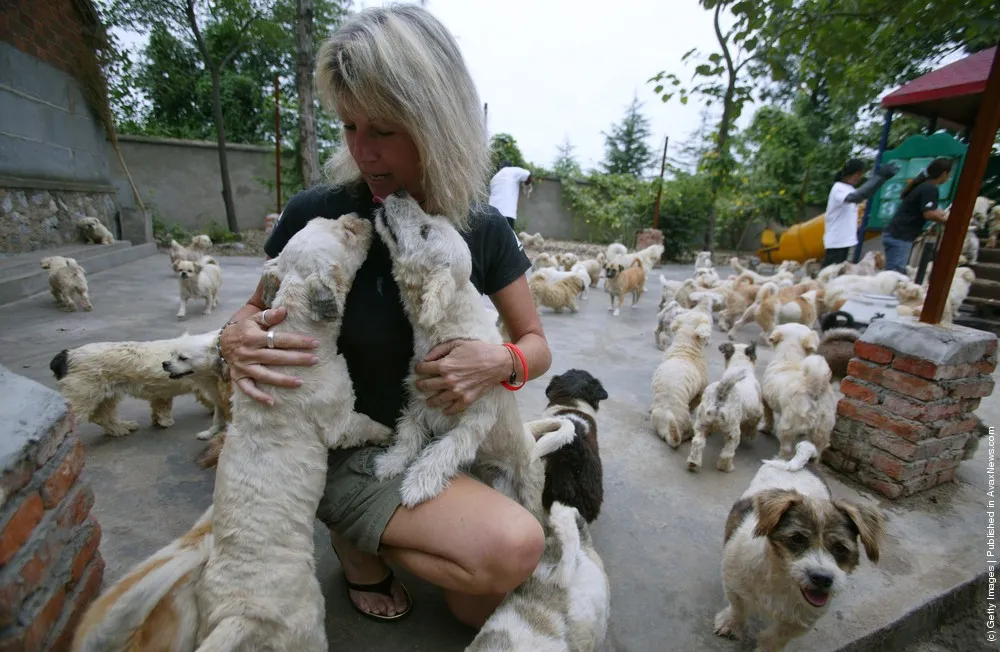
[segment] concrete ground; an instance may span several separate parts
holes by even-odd
[[[721,440],[709,439],[701,474],[686,471],[687,444],[674,452],[652,432],[648,415],[651,377],[661,355],[652,342],[659,288],[655,279],[636,309],[611,317],[605,292],[594,290],[578,314],[555,314],[544,308],[543,321],[553,353],[553,374],[580,367],[599,377],[611,395],[599,412],[600,439],[605,470],[606,501],[592,532],[611,576],[612,618],[606,650],[620,651],[671,650],[750,651],[752,644],[719,639],[712,634],[713,615],[724,606],[719,570],[723,523],[731,505],[748,484],[761,459],[774,455],[777,443],[766,435],[740,445],[733,474],[723,474],[713,469]],[[789,650],[832,651],[899,618],[923,602],[985,571],[985,507],[987,447],[983,444],[974,460],[963,463],[958,482],[912,499],[882,504],[888,516],[888,534],[878,566],[863,562],[825,619]],[[193,460],[203,445],[193,435],[208,424],[211,416],[189,396],[175,401],[175,425],[167,430],[151,428],[147,404],[126,398],[120,407],[124,418],[139,420],[142,429],[123,439],[107,438],[90,422],[77,425],[87,450],[87,474],[96,494],[94,514],[103,527],[102,551],[107,563],[106,581],[114,581],[130,567],[185,531],[211,502],[213,474],[197,467]],[[250,294],[261,270],[259,260],[223,257],[224,280],[218,312],[206,317],[197,301],[190,304],[186,322],[175,320],[177,287],[165,255],[158,255],[90,276],[94,312],[67,314],[57,310],[49,294],[40,294],[4,307],[4,326],[0,331],[0,362],[16,372],[55,388],[48,362],[59,350],[97,341],[171,338],[188,329],[197,333],[219,328]],[[404,574],[416,606],[409,620],[394,624],[370,623],[350,609],[341,575],[323,530],[317,527],[318,574],[326,592],[330,649],[460,651],[474,633],[451,620],[438,590]],[[545,406],[546,376],[517,394],[524,419],[536,418]],[[707,351],[711,381],[721,376],[722,357],[717,348],[725,336],[717,331]],[[979,413],[987,424],[999,423],[1000,403],[995,396],[985,399]],[[832,476],[836,496],[864,500],[876,499]],[[690,266],[664,267],[669,278],[686,278]],[[752,324],[740,332],[741,342],[758,335]],[[759,370],[767,364],[771,351],[762,349]]]

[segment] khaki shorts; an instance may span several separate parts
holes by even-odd
[[[381,482],[374,477],[374,460],[386,449],[378,446],[366,446],[357,448],[331,450],[328,457],[328,470],[325,490],[317,510],[317,517],[325,524],[363,551],[371,553],[378,553],[382,535],[392,516],[401,503],[400,488],[405,474],[401,474],[390,480]]]

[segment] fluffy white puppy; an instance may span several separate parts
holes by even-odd
[[[894,295],[899,289],[910,283],[910,279],[907,275],[893,271],[881,271],[872,276],[864,275],[842,275],[832,279],[825,286],[821,313],[833,312],[840,309],[852,295],[864,293],[887,295]]]
[[[263,284],[265,305],[287,307],[287,318],[271,329],[277,338],[290,331],[318,340],[316,365],[275,367],[276,371],[301,378],[302,385],[294,388],[270,387],[274,403],[266,406],[241,392],[233,393],[233,421],[217,465],[212,526],[217,536],[197,587],[201,650],[286,650],[326,652],[325,604],[315,572],[313,531],[316,509],[325,487],[328,448],[357,446],[389,438],[390,429],[355,411],[353,390],[345,360],[336,347],[346,300],[356,274],[366,258],[372,235],[371,223],[352,214],[335,219],[315,218],[291,238],[280,255],[264,264]]]
[[[835,424],[837,399],[831,384],[832,374],[826,359],[816,354],[819,344],[819,334],[803,324],[791,323],[778,326],[770,333],[769,340],[775,351],[774,355],[764,372],[762,385],[764,405],[765,430],[774,434],[780,442],[779,456],[785,459],[791,458],[797,438],[804,435],[821,454],[829,444],[830,435]]]
[[[958,318],[960,307],[967,297],[970,291],[972,283],[975,281],[976,277],[975,273],[971,268],[962,266],[956,269],[950,288],[948,298],[950,305],[950,311],[953,318]]]
[[[110,230],[96,217],[84,217],[77,222],[77,226],[81,233],[85,242],[104,245],[114,243],[115,239]]]
[[[48,280],[51,292],[56,302],[62,310],[72,312],[77,310],[78,304],[86,311],[92,311],[92,306],[89,295],[89,288],[85,274],[85,270],[75,259],[58,256],[49,256],[41,259],[40,264],[42,268],[48,270]]]
[[[717,460],[717,469],[726,472],[734,471],[733,460],[742,437],[753,439],[763,412],[761,388],[755,374],[756,354],[756,344],[734,344],[726,342],[720,345],[719,350],[724,354],[726,367],[721,379],[711,384],[706,388],[696,412],[693,437],[687,462],[689,471],[697,471],[701,467],[704,448],[708,436],[714,431],[720,431],[726,440]]]
[[[175,240],[171,240],[168,252],[172,268],[176,273],[177,269],[177,263],[183,260],[196,261],[200,259],[208,253],[212,246],[212,242],[209,236],[202,234],[193,237],[189,244],[186,248]]]
[[[728,606],[715,616],[714,631],[719,636],[738,638],[745,636],[748,617],[759,616],[769,621],[770,626],[757,635],[757,651],[781,652],[791,640],[807,634],[829,609],[831,599],[844,589],[845,578],[859,566],[861,546],[870,561],[877,562],[885,529],[885,518],[881,511],[872,506],[833,499],[825,481],[809,460],[818,456],[810,442],[800,442],[791,461],[765,460],[748,488],[732,508],[726,522],[722,566],[722,580]]]
[[[473,463],[491,464],[511,470],[511,486],[523,505],[537,515],[541,509],[528,480],[531,449],[527,443],[514,394],[497,384],[458,415],[447,416],[438,408],[429,407],[415,384],[419,376],[412,372],[406,381],[411,399],[398,423],[394,445],[375,460],[375,476],[384,480],[405,472],[400,491],[403,504],[410,508],[439,494],[463,466]],[[472,267],[471,255],[465,240],[446,217],[426,215],[415,201],[402,191],[386,198],[376,218],[376,227],[392,257],[392,274],[400,289],[402,303],[412,325],[414,336],[413,364],[423,360],[433,346],[456,339],[470,339],[500,344],[502,339],[471,279]]]
[[[610,611],[610,586],[603,562],[595,549],[586,523],[575,508],[554,502],[545,526],[546,540],[543,556],[532,575],[520,586],[508,595],[480,630],[465,652],[593,652],[601,648],[605,638]]]
[[[215,259],[209,256],[205,256],[196,261],[180,260],[176,266],[179,283],[180,295],[177,318],[182,320],[186,315],[186,304],[188,300],[202,298],[206,301],[204,315],[210,315],[218,303],[218,292],[221,287],[222,277],[221,267]]]
[[[573,266],[579,261],[579,257],[575,254],[571,252],[565,252],[563,253],[557,253],[555,257],[558,266],[565,271],[571,271]]]
[[[675,449],[685,440],[692,436],[691,409],[697,405],[707,384],[707,370],[704,349],[711,336],[711,320],[702,310],[687,310],[676,316],[670,327],[674,337],[652,379],[652,395],[651,420],[656,433]]]
[[[139,428],[138,422],[118,420],[117,403],[125,395],[150,402],[153,424],[165,428],[173,425],[172,404],[175,397],[191,393],[200,392],[214,401],[217,410],[222,409],[217,383],[221,363],[215,346],[218,330],[198,335],[184,335],[173,339],[143,342],[100,342],[63,350],[49,363],[60,390],[69,401],[78,419],[90,421],[103,428],[106,434],[120,438]],[[186,370],[180,374],[171,373],[164,366],[175,357],[184,359]]]

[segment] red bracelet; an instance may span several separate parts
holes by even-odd
[[[502,381],[501,383],[507,390],[516,391],[524,387],[528,378],[528,367],[525,356],[523,354],[517,346],[511,343],[504,343],[503,346],[513,353],[519,358],[522,365],[523,373],[522,382],[518,385],[514,385],[512,384],[516,377],[516,373],[513,370],[509,381]]]

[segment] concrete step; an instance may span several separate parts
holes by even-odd
[[[977,278],[985,280],[1000,281],[1000,264],[996,263],[987,263],[979,262],[971,266],[975,273]]]
[[[978,259],[979,263],[996,264],[1000,264],[1000,248],[981,248],[979,252]]]
[[[974,314],[961,313],[959,317],[954,320],[955,324],[987,332],[991,332],[1000,336],[1000,320],[977,316]]]
[[[977,278],[971,285],[969,293],[969,297],[978,297],[994,299],[1000,299],[1000,281],[987,280]]]
[[[87,276],[155,254],[156,250],[155,242],[134,246],[129,241],[119,241],[109,245],[75,245],[53,249],[42,250],[0,258],[0,306],[38,293],[48,291],[48,271],[41,268],[38,263],[43,257],[57,255],[73,258],[86,269]]]

